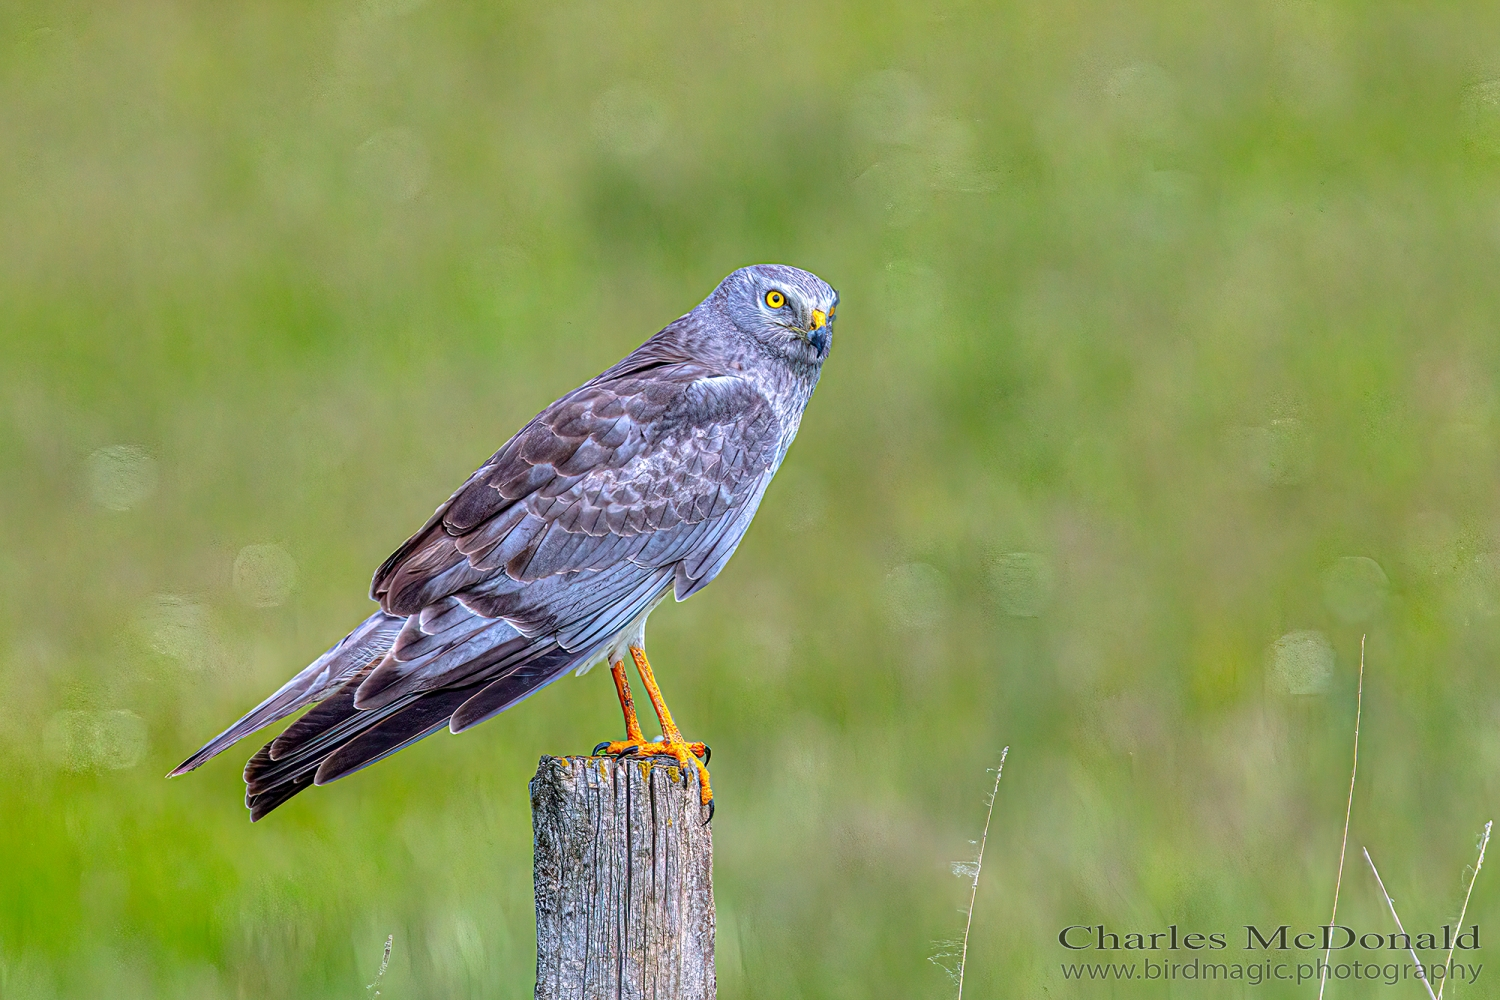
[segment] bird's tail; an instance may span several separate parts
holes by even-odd
[[[256,753],[245,766],[246,801],[254,822],[311,784],[323,785],[355,772],[447,726],[462,707],[466,722],[481,706],[484,719],[510,707],[577,666],[578,654],[553,645],[496,676],[469,685],[415,692],[378,708],[363,710],[354,707],[357,690],[373,668],[367,666],[349,678],[332,694]]]
[[[293,713],[303,707],[323,700],[357,674],[363,674],[370,665],[379,661],[389,650],[407,619],[377,611],[331,648],[301,671],[275,692],[169,773],[169,777],[177,776],[195,769],[244,737]]]

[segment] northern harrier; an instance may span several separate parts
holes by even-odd
[[[838,293],[812,273],[781,265],[756,265],[733,272],[696,308],[667,326],[612,368],[548,406],[495,453],[374,575],[370,594],[381,607],[337,644],[171,773],[189,772],[253,731],[317,703],[246,763],[247,805],[255,821],[310,784],[325,784],[364,767],[444,727],[458,733],[500,713],[566,673],[608,662],[624,714],[627,739],[599,744],[595,754],[664,754],[700,777],[702,803],[713,813],[705,744],[686,742],[662,698],[643,647],[646,618],[669,591],[681,602],[712,581],[733,554],[794,437],[830,346]],[[645,739],[633,707],[623,664],[632,658],[661,725],[662,741]]]

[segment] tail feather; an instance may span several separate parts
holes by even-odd
[[[463,688],[439,690],[418,698],[403,711],[345,743],[322,759],[315,773],[315,784],[326,784],[359,770],[447,726],[455,708],[474,695],[481,685]]]
[[[314,767],[329,752],[343,741],[380,722],[403,706],[392,706],[381,712],[359,713],[353,709],[353,694],[367,673],[367,669],[351,677],[339,690],[294,722],[264,746],[264,754],[258,753],[246,764],[244,775],[247,785],[258,791],[298,773],[310,762]]]
[[[247,785],[245,803],[251,814],[251,821],[255,822],[305,788],[312,784],[314,776],[313,769],[307,769],[279,784],[273,785],[257,792]],[[252,757],[247,769],[262,759],[269,760],[268,748],[264,747]]]
[[[369,727],[398,712],[411,702],[410,698],[392,703],[370,712],[357,712],[354,702],[359,687],[371,672],[367,669],[350,677],[340,689],[292,723],[269,743],[269,759],[283,766],[291,766],[310,756],[322,756],[322,752],[343,741],[352,733]]]
[[[462,732],[513,706],[562,676],[585,659],[577,653],[554,646],[551,650],[510,670],[500,678],[470,690],[471,696],[457,706],[450,721],[450,727],[454,733]]]
[[[169,777],[183,774],[195,769],[244,737],[291,714],[304,706],[318,702],[340,687],[347,679],[380,659],[391,647],[405,620],[378,610],[347,636],[300,672],[269,697],[169,773]]]
[[[507,708],[566,673],[578,661],[578,655],[553,646],[509,670],[499,679],[492,678],[462,686],[417,692],[376,709],[364,710],[355,707],[355,694],[374,668],[367,666],[346,679],[342,686],[255,754],[245,767],[246,801],[255,822],[307,787],[325,784],[355,772],[457,721],[456,709],[483,711],[470,725]]]

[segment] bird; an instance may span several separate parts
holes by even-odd
[[[369,593],[379,608],[323,654],[168,774],[170,778],[192,771],[246,736],[312,705],[250,758],[243,771],[250,819],[256,822],[302,790],[350,775],[444,728],[459,734],[508,709],[565,675],[607,662],[624,717],[625,737],[596,745],[595,756],[672,758],[686,781],[697,775],[700,802],[710,821],[714,811],[707,744],[686,739],[670,713],[644,649],[647,617],[669,595],[682,602],[715,580],[738,546],[792,443],[830,350],[839,294],[817,275],[785,264],[757,264],[731,272],[698,306],[665,326],[617,364],[543,408],[457,489],[375,572]],[[661,727],[661,739],[644,737],[624,667],[627,657],[635,667]]]

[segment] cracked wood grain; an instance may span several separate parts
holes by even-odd
[[[594,757],[543,757],[530,784],[533,813],[538,952],[536,998],[542,1000],[710,1000],[715,994],[711,829],[702,823],[696,775],[685,783],[676,765]]]

